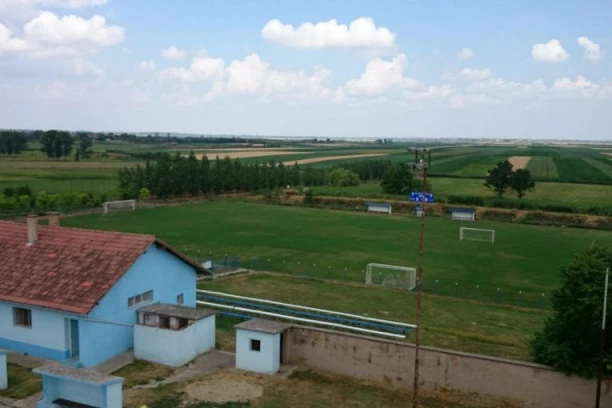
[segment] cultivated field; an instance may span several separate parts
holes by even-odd
[[[512,164],[513,168],[513,170],[523,169],[527,168],[528,165],[531,159],[531,156],[513,156],[508,159],[511,164]]]
[[[64,225],[155,234],[172,245],[201,260],[210,257],[222,258],[226,255],[238,255],[245,262],[256,256],[259,269],[303,275],[310,275],[363,282],[363,270],[367,263],[373,262],[412,266],[416,265],[418,244],[419,223],[415,217],[370,215],[366,214],[226,201],[149,209],[106,216],[97,215],[67,218]],[[515,304],[521,290],[520,296],[548,294],[558,283],[559,266],[567,262],[573,254],[592,245],[612,246],[612,234],[606,231],[571,229],[488,222],[468,223],[470,227],[496,229],[496,244],[458,240],[460,226],[467,225],[440,218],[429,218],[427,222],[424,268],[427,272],[426,289],[433,291],[436,279],[441,284],[458,284],[457,291],[466,288],[494,291],[499,287]]]
[[[309,164],[330,161],[338,160],[355,159],[359,159],[370,158],[384,156],[386,155],[383,153],[374,153],[372,154],[361,154],[341,156],[316,157],[312,158],[284,162],[285,165],[290,165],[296,163],[299,165]]]

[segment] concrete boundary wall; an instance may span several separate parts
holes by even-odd
[[[428,347],[421,347],[421,360],[420,375],[423,388],[429,390],[450,389],[465,392],[472,392],[521,401],[526,408],[590,408],[594,405],[596,382],[556,372],[544,366]],[[384,382],[411,388],[413,384],[414,356],[414,345],[400,342],[310,327],[294,326],[288,332],[284,349],[286,361],[305,365],[315,369],[362,379]],[[612,407],[612,381],[608,380],[602,386],[602,407]]]

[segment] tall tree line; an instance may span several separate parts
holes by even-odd
[[[26,135],[21,132],[13,131],[0,131],[0,154],[16,155],[21,153],[27,149],[27,144],[28,140]]]
[[[119,170],[119,186],[124,195],[136,197],[142,188],[147,188],[154,195],[160,197],[205,194],[210,193],[245,192],[289,186],[306,185],[312,186],[325,184],[326,169],[316,169],[309,167],[302,171],[298,164],[286,166],[282,163],[272,160],[264,164],[243,164],[238,159],[232,160],[227,157],[210,160],[205,157],[198,159],[192,152],[188,157],[164,155],[152,161],[146,161],[144,165],[139,165],[131,168],[127,167]]]

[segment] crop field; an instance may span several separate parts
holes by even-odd
[[[582,210],[586,210],[590,207],[612,208],[612,185],[569,184],[545,182],[536,182],[536,190],[528,193],[522,201],[526,203],[537,205],[565,205],[575,207]],[[486,199],[494,199],[495,195],[483,185],[483,179],[467,179],[436,177],[428,179],[431,184],[434,193],[438,199],[445,199],[452,195],[462,195],[477,196]],[[349,187],[320,186],[313,189],[316,194],[324,195],[369,198],[390,198],[408,200],[406,196],[384,194],[379,182],[371,182]],[[518,202],[519,200],[510,194],[503,200]]]
[[[256,257],[258,269],[360,282],[364,281],[363,269],[370,262],[415,266],[417,261],[419,222],[413,217],[372,215],[360,213],[267,205],[225,200],[205,203],[147,209],[105,216],[93,215],[66,218],[63,224],[70,226],[155,234],[165,241],[195,258],[222,258],[226,255],[239,256],[245,262]],[[443,283],[452,283],[455,289],[477,289],[483,294],[499,287],[503,292],[502,302],[516,303],[516,296],[547,294],[558,285],[559,267],[570,259],[573,254],[594,245],[612,246],[612,234],[605,231],[570,229],[488,222],[469,223],[469,227],[496,229],[496,244],[458,240],[459,227],[465,225],[442,218],[430,218],[427,222],[424,266],[429,280],[425,284],[429,291],[441,292]],[[438,291],[433,286],[437,279],[440,285]]]
[[[551,157],[539,156],[537,157],[532,157],[527,166],[527,168],[531,173],[534,178],[545,180],[554,180],[558,178],[558,174],[556,166],[554,161]]]

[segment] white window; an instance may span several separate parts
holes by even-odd
[[[261,341],[259,340],[254,339],[250,339],[250,349],[251,351],[260,352],[261,350]]]
[[[128,298],[128,307],[131,308],[140,305],[140,304],[149,302],[153,300],[153,291],[151,290],[135,296]]]
[[[14,325],[29,328],[33,327],[32,326],[31,311],[32,310],[18,307],[13,307],[14,321]]]
[[[177,304],[182,305],[184,304],[184,294],[179,294],[177,297]]]

